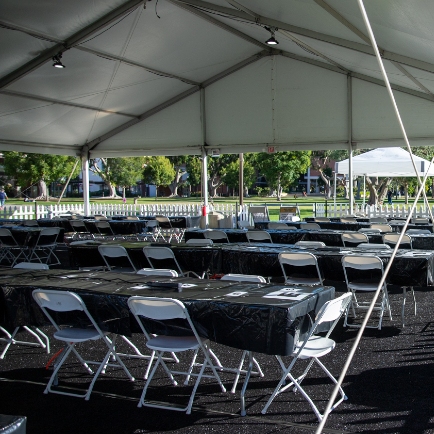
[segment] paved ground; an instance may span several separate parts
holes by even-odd
[[[287,392],[275,400],[265,416],[260,412],[279,379],[279,366],[272,356],[256,355],[265,373],[265,378],[251,378],[246,398],[248,416],[239,416],[239,387],[235,394],[221,392],[215,382],[206,379],[199,387],[192,414],[148,408],[136,408],[143,385],[144,362],[131,358],[126,363],[137,380],[133,383],[128,381],[121,371],[111,371],[99,378],[89,401],[78,398],[42,393],[51,371],[45,367],[50,358],[60,347],[53,339],[52,354],[48,355],[39,349],[14,345],[0,363],[0,413],[27,416],[27,434],[58,434],[96,433],[113,434],[166,433],[176,432],[180,434],[189,433],[303,433],[314,432],[317,421],[309,406],[299,393]],[[400,321],[401,294],[391,294],[395,321],[385,321],[383,329],[366,331],[344,383],[344,388],[349,398],[330,415],[324,433],[434,433],[434,370],[433,362],[434,350],[433,293],[422,288],[417,291],[418,313],[416,317],[412,314],[413,303],[408,302],[406,315],[407,323],[403,329]],[[337,342],[337,349],[323,360],[335,375],[339,374],[357,332],[353,329],[344,329],[340,323],[333,335]],[[150,399],[182,403],[187,402],[191,386],[171,386],[164,373],[160,372],[149,394]],[[326,378],[316,370],[305,381],[306,388],[323,407],[332,389]],[[62,383],[73,388],[84,387],[88,378],[76,363],[70,363],[61,378]],[[225,366],[235,366],[239,359],[240,351],[218,345],[212,346]],[[231,387],[233,376],[225,373],[223,379],[227,388]],[[87,352],[93,357],[101,353],[96,345]],[[141,336],[135,336],[135,340],[143,347]]]

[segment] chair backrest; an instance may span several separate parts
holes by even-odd
[[[260,242],[273,243],[272,239],[269,233],[265,231],[261,231],[257,230],[259,231],[248,231],[246,234],[247,239],[249,243],[252,242]]]
[[[233,274],[229,273],[222,276],[220,280],[231,280],[241,282],[249,282],[266,283],[266,279],[262,276],[256,275],[236,274]]]
[[[383,235],[383,243],[388,245],[395,246],[397,243],[400,236],[400,234],[396,233],[392,233],[394,234],[387,234]],[[411,250],[412,246],[412,240],[410,236],[406,234],[403,234],[401,239],[400,246],[407,245]]]
[[[186,244],[194,246],[209,246],[213,245],[213,241],[212,239],[204,238],[199,238],[197,239],[193,238],[186,241]]]
[[[111,270],[116,266],[123,268],[127,267],[137,271],[135,266],[131,260],[126,250],[123,246],[117,245],[99,245],[98,250],[109,270]],[[116,261],[116,265],[113,264],[114,261],[110,261],[109,258],[115,258],[120,259],[120,261]]]
[[[354,217],[340,217],[340,222],[345,223],[357,223],[357,219]]]
[[[67,291],[51,290],[47,290],[37,289],[32,292],[33,297],[39,306],[45,308],[58,312],[65,312],[77,310],[80,311],[84,311],[86,308],[84,303],[80,296],[74,293]]]
[[[96,222],[95,220],[95,225],[98,231],[101,235],[114,235],[114,233],[108,220],[98,220]]]
[[[38,221],[34,219],[29,219],[31,220],[24,220],[23,225],[26,226],[31,227],[35,227],[39,226]]]
[[[410,235],[413,234],[432,234],[432,232],[427,229],[408,229],[405,233]]]
[[[312,223],[308,222],[310,223],[301,223],[300,225],[300,229],[309,230],[320,230],[321,228],[319,224],[317,223]]]
[[[248,212],[252,217],[254,222],[263,221],[270,221],[269,216],[268,207],[266,206],[249,206]]]
[[[161,269],[147,268],[143,268],[139,270],[138,269],[137,274],[151,276],[161,276],[174,277],[178,277],[178,272],[174,270],[170,269]]]
[[[165,268],[174,269],[180,274],[182,274],[182,270],[173,252],[170,248],[162,246],[149,246],[143,247],[143,251],[149,263],[152,268]],[[163,266],[158,266],[159,263]]]
[[[68,221],[74,231],[88,232],[88,230],[83,220],[76,219],[72,219]]]
[[[158,223],[159,227],[163,229],[171,229],[172,227],[172,225],[170,219],[166,216],[161,215],[157,215],[156,214],[155,219]]]
[[[290,228],[287,224],[279,222],[269,222],[267,226],[269,230],[270,229],[282,229],[286,230],[290,229]]]
[[[204,233],[205,238],[211,239],[215,242],[224,243],[229,243],[229,240],[226,233],[223,231],[218,230],[214,230],[212,229],[213,230],[208,230],[204,232]]]
[[[187,319],[189,316],[184,304],[178,300],[169,298],[149,297],[133,296],[128,299],[128,305],[131,311],[135,315],[157,320],[165,320],[179,318]]]
[[[278,256],[279,263],[280,263],[284,278],[285,282],[291,279],[291,276],[287,274],[287,267],[284,265],[288,265],[292,267],[306,267],[306,270],[312,278],[311,271],[315,270],[316,274],[315,278],[318,278],[317,284],[323,284],[323,280],[319,269],[318,262],[316,256],[309,252],[281,252]]]
[[[319,248],[324,247],[327,245],[323,242],[319,241],[299,241],[294,244],[294,245],[298,247],[313,248]]]
[[[392,248],[390,246],[386,244],[372,243],[362,243],[360,244],[356,247],[361,249],[380,250],[387,250]]]
[[[320,310],[316,316],[315,321],[313,328],[316,329],[319,324],[326,322],[330,322],[334,321],[339,320],[342,315],[345,311],[351,301],[352,295],[351,293],[346,293],[332,300],[330,300],[323,305]]]
[[[367,235],[363,233],[357,232],[353,232],[355,233],[342,233],[341,238],[344,246],[348,247],[349,246],[353,246],[357,245],[361,243],[369,243],[369,240]]]
[[[315,217],[314,220],[316,222],[330,222],[331,220],[329,218],[325,217]]]
[[[127,215],[126,220],[131,220],[135,221],[140,220],[137,216],[128,216]]]
[[[107,216],[101,214],[97,214],[95,215],[94,216],[95,220],[101,221],[108,220]]]
[[[380,233],[381,231],[380,229],[374,228],[360,228],[358,231],[358,232],[363,233]]]
[[[21,269],[48,270],[49,268],[50,267],[46,264],[42,263],[20,262],[22,263],[18,263],[12,267],[14,268]]]
[[[351,268],[355,269],[362,270],[378,269],[383,271],[383,263],[380,258],[374,255],[346,255],[342,257],[342,264],[344,268]]]
[[[56,245],[58,237],[60,233],[60,228],[56,227],[52,227],[54,228],[44,228],[40,231],[39,236],[36,242],[36,246],[51,246]]]
[[[246,220],[239,220],[237,224],[239,229],[254,229],[255,227],[256,226],[252,225],[250,221]]]
[[[371,224],[370,227],[372,229],[379,229],[381,233],[382,232],[392,232],[392,227],[388,224],[379,224],[373,223],[375,224]]]
[[[371,217],[370,219],[369,217],[369,222],[372,223],[387,223],[387,218],[383,217]]]
[[[428,218],[427,218],[415,217],[417,218],[414,218],[410,221],[414,224],[430,224],[430,222]]]
[[[6,228],[0,228],[0,243],[2,246],[9,247],[13,247],[18,246],[18,244],[10,230]]]

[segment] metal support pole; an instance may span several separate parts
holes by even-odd
[[[243,176],[244,166],[244,162],[243,153],[240,153],[239,156],[239,199],[240,207],[244,206],[243,205],[243,199],[244,183]]]
[[[89,162],[87,149],[85,149],[82,155],[82,184],[83,192],[84,212],[85,216],[90,216],[90,206],[89,183]]]
[[[352,138],[352,79],[350,73],[347,76],[347,100],[348,122],[348,133],[349,155],[349,198],[350,204],[349,208],[350,214],[353,214],[354,193],[353,188],[353,164],[352,157],[353,159]]]
[[[202,216],[203,216],[205,221],[204,223],[206,228],[208,228],[208,207],[209,203],[208,196],[208,187],[207,154],[205,149],[206,139],[206,122],[205,99],[205,89],[201,87],[200,92],[200,109],[201,131],[202,155],[202,195],[204,203],[203,204]]]

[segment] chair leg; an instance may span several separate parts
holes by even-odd
[[[50,347],[49,338],[42,331],[37,328],[36,327],[34,332],[32,329],[27,326],[22,327],[38,341],[36,342],[20,341],[14,338],[18,332],[21,327],[16,327],[11,335],[7,330],[0,326],[0,330],[7,336],[4,338],[0,338],[0,341],[4,341],[7,343],[3,351],[0,355],[0,359],[4,359],[5,356],[9,348],[12,344],[16,344],[30,346],[40,347],[46,349],[48,355],[50,351]],[[42,341],[41,336],[45,341],[45,343]]]

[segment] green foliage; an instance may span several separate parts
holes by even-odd
[[[14,152],[3,152],[4,156],[4,167],[6,175],[15,179],[18,185],[24,187],[43,181],[47,184],[56,181],[65,181],[70,174],[76,161],[76,157],[71,157],[58,155],[44,154],[29,154]],[[77,167],[73,176],[77,175],[81,168]]]
[[[161,156],[157,156],[155,157],[150,157],[148,158],[146,166],[143,171],[143,177],[145,182],[149,184],[155,184],[157,187],[162,186],[167,186],[171,183],[175,176],[175,170],[173,167],[173,165],[167,157]]]
[[[225,172],[222,178],[223,183],[232,188],[239,188],[239,172],[240,164],[239,159],[230,162],[225,168]],[[243,182],[245,187],[251,187],[254,183],[256,179],[256,172],[254,167],[250,161],[248,154],[244,155],[243,174]]]
[[[111,180],[113,184],[119,187],[127,188],[136,184],[142,177],[142,173],[145,162],[145,157],[125,157],[123,158],[112,158],[108,159],[111,171]]]
[[[188,174],[188,178],[187,183],[192,186],[197,186],[201,184],[201,160],[199,157],[191,156],[187,158],[186,165],[186,170]]]

